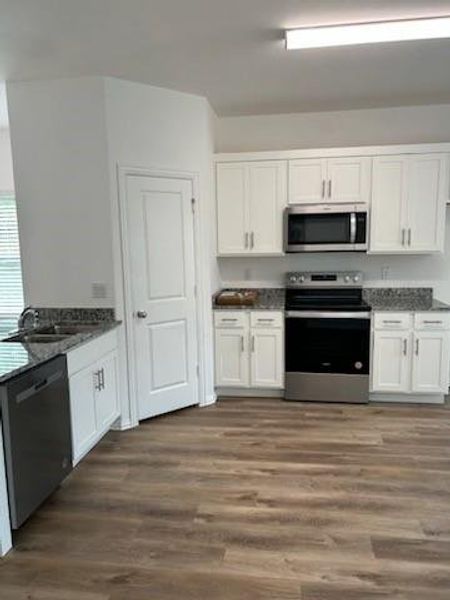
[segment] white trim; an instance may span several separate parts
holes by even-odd
[[[277,398],[284,399],[285,389],[269,388],[236,388],[218,387],[216,390],[216,395],[219,400],[226,400],[227,397],[266,398]]]
[[[199,368],[198,395],[198,404],[202,407],[213,403],[216,399],[206,398],[207,364],[207,348],[201,343],[206,339],[207,305],[205,301],[206,288],[205,283],[205,274],[201,258],[204,252],[202,245],[203,240],[200,217],[202,202],[199,191],[199,173],[143,167],[134,167],[117,165],[118,189],[118,198],[116,215],[119,225],[119,239],[115,249],[116,277],[116,311],[119,317],[123,319],[124,325],[124,335],[122,340],[119,339],[119,352],[125,357],[124,374],[127,381],[123,383],[128,392],[129,418],[124,418],[120,425],[121,430],[137,426],[139,422],[137,398],[135,386],[136,379],[135,364],[133,353],[134,346],[132,316],[129,307],[131,296],[131,283],[129,273],[125,267],[128,263],[128,255],[126,213],[124,206],[126,199],[126,181],[128,176],[139,176],[157,178],[167,178],[187,180],[191,182],[193,196],[196,201],[193,219],[194,223],[195,269],[197,292],[196,304],[197,338],[197,351]]]
[[[313,158],[325,158],[350,156],[371,156],[405,154],[410,154],[450,152],[450,142],[444,143],[414,144],[374,146],[336,147],[274,151],[243,152],[225,153],[218,153],[214,155],[214,163],[223,162],[294,159]]]
[[[3,443],[1,423],[0,424],[0,556],[4,556],[12,547],[12,541],[10,521],[9,515],[7,487],[5,465],[4,460]]]
[[[384,393],[375,393],[371,392],[369,396],[369,403],[378,402],[413,404],[427,404],[440,405],[445,403],[445,396],[442,394],[406,394]]]

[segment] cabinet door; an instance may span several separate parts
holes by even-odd
[[[247,176],[246,163],[217,164],[217,212],[218,234],[218,254],[246,254],[249,250],[248,206],[247,197]]]
[[[411,156],[408,163],[408,190],[407,213],[408,228],[407,235],[407,250],[415,252],[426,252],[443,251],[445,228],[445,208],[446,204],[445,189],[447,178],[447,159],[445,155],[439,154],[429,154],[425,155]]]
[[[258,254],[272,254],[277,253],[282,254],[282,230],[283,210],[287,203],[287,163],[283,161],[263,161],[248,164],[248,192],[249,204],[250,252]]]
[[[69,384],[71,412],[73,456],[73,461],[75,465],[80,459],[92,446],[95,440],[97,431],[96,424],[95,401],[95,380],[94,373],[91,366],[69,377]]]
[[[407,392],[409,388],[410,368],[409,368],[411,353],[411,336],[408,332],[385,330],[374,331],[373,366],[373,374],[372,389],[376,392]]]
[[[327,163],[326,159],[300,159],[289,161],[289,189],[288,200],[289,204],[305,204],[325,202],[327,169]]]
[[[116,353],[112,353],[97,363],[95,370],[98,373],[97,378],[99,382],[95,395],[95,404],[97,427],[99,432],[109,428],[119,415],[118,404],[117,375],[117,357]]]
[[[283,335],[281,329],[270,329],[256,328],[251,331],[251,370],[250,385],[256,387],[283,388],[283,383],[284,364],[283,357]]]
[[[374,157],[373,163],[372,186],[371,221],[370,252],[401,252],[405,251],[406,235],[406,225],[405,218],[407,191],[407,158],[403,156]]]
[[[440,332],[436,331],[414,332],[414,346],[412,383],[413,391],[419,393],[431,393],[444,394],[448,393],[449,377],[449,332],[445,331]]]
[[[249,381],[248,330],[237,328],[223,329],[217,328],[215,332],[216,377],[216,386],[248,387]]]
[[[344,157],[342,158],[329,159],[327,165],[327,172],[328,180],[326,188],[326,201],[336,203],[346,203],[350,204],[361,203],[369,203],[370,193],[371,159],[362,157]]]

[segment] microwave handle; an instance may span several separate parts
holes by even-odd
[[[357,229],[357,221],[356,214],[357,213],[353,212],[350,215],[350,241],[351,245],[356,243]]]

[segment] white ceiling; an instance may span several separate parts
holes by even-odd
[[[443,40],[285,52],[282,39],[282,29],[287,27],[437,15],[450,15],[450,0],[0,0],[0,79],[19,79],[90,75],[116,76],[207,96],[218,115],[258,114],[441,103],[450,102],[450,41]]]

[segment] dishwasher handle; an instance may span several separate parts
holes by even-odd
[[[45,378],[33,385],[20,392],[16,395],[15,400],[16,404],[19,404],[25,401],[37,393],[45,389],[57,381],[64,376],[64,372],[61,370],[59,370]]]

